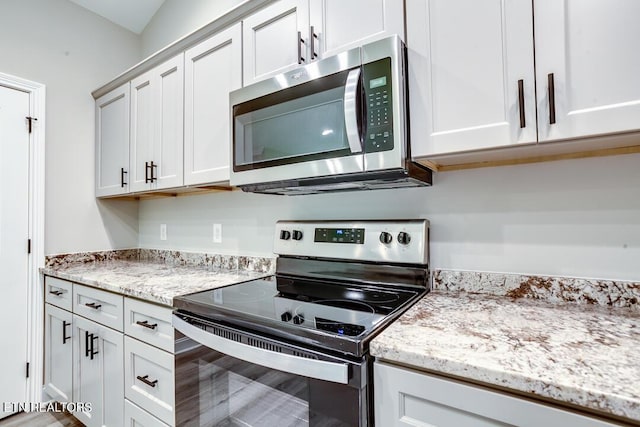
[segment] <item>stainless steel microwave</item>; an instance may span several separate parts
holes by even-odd
[[[405,47],[399,37],[392,36],[301,67],[294,70],[231,92],[230,97],[232,129],[232,163],[230,183],[246,191],[290,195],[342,191],[424,186],[431,184],[431,170],[411,161],[408,137],[407,120]]]

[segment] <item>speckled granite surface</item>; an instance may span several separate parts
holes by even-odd
[[[185,252],[141,249],[60,255],[48,258],[45,267],[40,271],[44,274],[150,301],[172,306],[174,297],[203,290],[216,288],[272,274],[275,269],[275,258],[247,257]]]
[[[525,299],[515,300],[498,296],[436,290],[427,295],[371,342],[370,353],[382,359],[534,394],[612,414],[640,421],[640,313],[632,309],[552,303]]]
[[[540,276],[483,272],[442,270],[434,270],[433,275],[433,290],[462,291],[493,295],[506,296],[512,299],[531,299],[544,300],[550,302],[567,302],[614,307],[627,307],[640,311],[640,283],[635,282],[559,277]]]

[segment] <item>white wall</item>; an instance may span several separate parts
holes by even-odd
[[[141,54],[141,38],[66,0],[2,0],[0,14],[0,71],[45,84],[46,88],[46,196],[45,254],[108,249],[137,245],[137,202],[106,201],[98,203],[94,197],[94,104],[91,92],[140,60]]]
[[[148,248],[167,248],[188,250],[271,255],[274,224],[277,219],[335,219],[428,218],[431,222],[431,261],[434,268],[541,274],[631,280],[640,280],[640,154],[450,172],[436,174],[434,187],[428,188],[289,197],[258,195],[235,192],[141,201],[139,212],[140,246]],[[212,244],[212,225],[215,221],[223,224],[223,244]],[[160,223],[168,225],[168,240],[159,241]]]
[[[171,43],[207,24],[233,8],[243,2],[243,0],[187,0],[166,0],[142,33],[142,51],[143,57],[147,57]]]

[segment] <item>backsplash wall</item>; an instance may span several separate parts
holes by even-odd
[[[141,201],[139,205],[139,245],[144,248],[160,248],[262,256],[272,255],[274,222],[280,219],[359,219],[428,218],[431,223],[431,264],[433,269],[468,270],[640,281],[640,187],[640,154],[561,161],[524,165],[449,172],[435,174],[433,188],[386,190],[307,196],[288,197],[247,194],[238,191]],[[223,243],[212,243],[213,223],[222,223]],[[160,241],[160,224],[167,224],[167,241]]]

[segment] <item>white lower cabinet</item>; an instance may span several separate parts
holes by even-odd
[[[173,425],[175,417],[174,357],[173,355],[164,351],[127,336],[125,340],[125,395],[128,400],[133,402],[165,422]]]
[[[74,415],[87,426],[118,426],[123,424],[124,397],[123,376],[123,334],[77,315],[73,315],[73,346],[74,350],[73,389],[73,396],[76,403],[86,402],[91,404],[90,410],[74,412]]]
[[[124,427],[170,427],[164,423],[129,401],[125,400],[124,414],[125,418]]]
[[[47,395],[53,399],[60,402],[70,402],[72,398],[73,385],[72,384],[72,370],[73,352],[72,335],[73,331],[72,326],[73,314],[48,303],[45,306],[45,359],[44,363],[45,381],[44,390]]]
[[[528,427],[551,426],[576,427],[612,427],[616,425],[583,415],[475,386],[395,366],[376,361],[374,369],[375,401],[375,422],[377,426],[389,427],[394,426],[412,427],[421,426],[427,427],[444,426],[468,427],[511,426]]]

